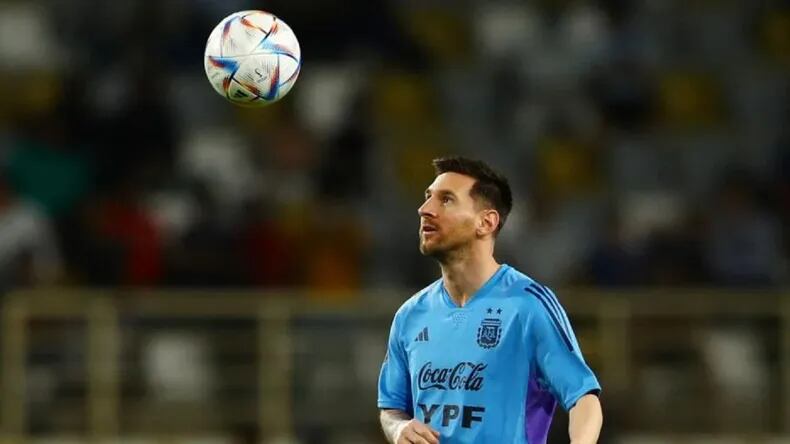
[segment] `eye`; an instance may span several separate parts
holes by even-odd
[[[442,203],[445,204],[452,202],[452,197],[448,195],[446,195],[442,197]]]

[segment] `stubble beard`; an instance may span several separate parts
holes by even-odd
[[[436,244],[429,246],[423,241],[421,240],[419,248],[422,255],[433,258],[434,259],[441,264],[446,264],[458,261],[464,256],[468,246],[468,242],[454,242],[449,245],[441,244]]]
[[[439,236],[432,244],[428,244],[421,235],[419,248],[422,255],[434,258],[442,265],[461,261],[465,258],[472,247],[474,240],[474,229],[473,222],[470,220],[460,224],[454,229],[442,232]]]

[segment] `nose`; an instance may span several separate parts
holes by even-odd
[[[435,217],[436,215],[435,207],[433,204],[434,198],[428,198],[418,209],[418,215],[421,217]]]

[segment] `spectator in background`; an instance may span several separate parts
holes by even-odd
[[[316,174],[320,193],[324,198],[357,201],[369,196],[371,184],[368,176],[372,144],[369,128],[370,124],[368,104],[364,100],[356,99],[352,104],[346,123],[330,138],[327,144],[326,151],[320,160]]]
[[[22,285],[54,284],[62,275],[63,267],[54,232],[44,213],[34,203],[19,199],[0,175],[0,289]]]
[[[757,286],[768,285],[776,283],[781,262],[781,234],[779,222],[774,215],[766,211],[758,198],[758,190],[750,176],[742,171],[732,171],[724,179],[723,184],[708,219],[708,228],[704,237],[704,247],[706,266],[713,282],[720,285]]]
[[[165,99],[168,78],[153,80],[149,77],[151,64],[163,64],[155,52],[146,51],[146,47],[132,47],[129,51],[122,73],[106,73],[103,82],[112,86],[114,94],[100,89],[95,91],[94,118],[91,136],[94,140],[94,151],[92,155],[97,165],[97,181],[100,187],[114,187],[120,181],[133,177],[140,178],[141,171],[146,174],[145,181],[138,184],[148,186],[159,185],[169,179],[173,167],[177,139],[172,115]]]
[[[303,285],[319,297],[344,298],[355,295],[361,285],[362,253],[368,239],[368,235],[358,216],[344,205],[317,203],[311,207],[303,209],[299,214],[301,230],[298,234],[291,233],[290,238],[297,241],[288,246],[291,256],[295,253],[299,255],[298,260],[300,275],[298,284]],[[294,215],[284,214],[280,217],[283,222]]]
[[[79,211],[77,216],[64,225],[64,237],[67,251],[74,265],[78,278],[94,284],[124,286],[151,286],[159,283],[163,273],[163,251],[160,232],[151,215],[141,203],[141,196],[136,181],[130,180],[121,184],[114,190],[85,202]]]
[[[777,210],[783,227],[790,227],[790,132],[787,132],[778,144],[779,158],[776,186],[777,192]],[[787,263],[790,258],[790,237],[785,230],[783,239],[785,266],[783,278],[786,278],[790,270]]]
[[[572,282],[584,273],[584,260],[589,256],[595,241],[593,237],[598,224],[597,209],[592,201],[578,199],[573,201],[557,199],[537,188],[533,193],[528,217],[521,231],[517,236],[515,242],[523,247],[514,252],[516,263],[522,267],[529,267],[533,275],[548,282],[559,283]]]
[[[639,250],[627,241],[620,215],[615,211],[611,211],[605,222],[605,235],[593,249],[588,261],[586,280],[595,285],[611,287],[629,285],[633,285],[644,278],[644,262]]]
[[[644,268],[642,276],[646,284],[661,286],[674,286],[699,284],[704,276],[699,241],[699,225],[694,218],[688,218],[684,216],[676,225],[657,230],[648,237],[643,258]]]
[[[6,162],[7,181],[22,197],[36,203],[50,216],[59,217],[70,212],[90,188],[92,179],[92,170],[89,160],[78,150],[77,143],[73,138],[71,122],[59,112],[55,111],[50,115],[32,117],[24,123],[25,129],[12,143]]]
[[[246,275],[244,280],[256,286],[269,287],[285,287],[294,285],[298,278],[298,262],[301,252],[301,248],[293,228],[289,226],[287,217],[278,216],[262,202],[255,202],[249,208],[246,226],[242,229],[239,247],[242,257],[243,268]]]

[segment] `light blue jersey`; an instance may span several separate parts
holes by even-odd
[[[487,444],[512,443],[544,444],[556,403],[569,410],[584,394],[600,392],[600,385],[584,360],[567,316],[552,291],[507,265],[503,265],[461,309],[451,300],[440,279],[410,298],[396,313],[391,329],[387,353],[380,374],[378,396],[378,408],[403,410],[440,432],[442,444],[479,443]]]

